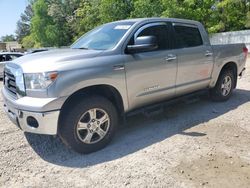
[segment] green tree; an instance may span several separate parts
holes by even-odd
[[[55,46],[61,46],[65,45],[65,41],[67,41],[67,39],[64,34],[63,25],[59,27],[57,27],[61,24],[56,24],[53,19],[49,14],[49,2],[44,0],[38,0],[33,4],[34,15],[31,21],[31,36],[33,36],[35,41],[35,46],[37,47],[44,46],[42,47]]]
[[[31,35],[27,35],[29,36],[25,36],[22,40],[21,42],[23,47],[26,49],[27,49],[35,47],[36,43],[35,45],[34,37]]]
[[[101,0],[99,8],[100,14],[100,18],[102,23],[103,23],[120,20],[125,19],[129,17],[133,7],[132,5],[132,1],[128,0]]]
[[[83,0],[80,4],[79,8],[76,11],[76,19],[74,23],[75,23],[75,29],[77,33],[75,39],[88,31],[101,24],[100,12],[98,8],[100,5],[100,0]]]
[[[250,10],[247,14],[246,25],[247,28],[250,28]]]
[[[132,1],[128,0],[82,0],[79,7],[76,11],[76,19],[75,23],[76,27],[75,28],[77,32],[76,38],[87,32],[97,26],[105,23],[118,20],[125,19],[130,17],[130,12],[132,11],[133,7]]]
[[[52,36],[51,35],[50,32],[54,32],[53,33],[56,31],[49,31],[53,28],[49,27],[53,24],[53,22],[52,18],[48,15],[48,7],[47,3],[43,0],[37,0],[33,5],[32,7],[34,12],[34,15],[31,21],[31,32],[32,37],[34,37],[36,47],[47,46],[51,46],[55,45],[54,39],[50,38],[48,35]]]
[[[199,21],[204,24],[207,29],[209,30],[212,25],[216,22],[215,12],[216,12],[215,4],[215,0],[178,0],[168,1],[162,0],[164,10],[162,14],[165,17],[171,17],[189,19],[195,20]]]
[[[33,13],[32,6],[30,3],[25,9],[24,13],[21,14],[21,18],[20,19],[17,23],[17,28],[15,34],[16,32],[17,41],[21,42],[24,37],[29,35],[30,33],[30,23],[33,16]]]
[[[215,23],[213,27],[218,28],[216,32],[221,31],[234,31],[244,29],[246,28],[247,24],[246,25],[247,19],[247,15],[249,10],[248,6],[249,1],[247,0],[221,0],[216,3],[217,13],[216,19],[219,20],[219,24],[217,24]]]
[[[243,29],[250,28],[250,0],[153,0],[155,1],[147,0],[29,0],[30,4],[22,15],[17,25],[17,39],[22,42],[25,47],[40,46],[64,46],[69,44],[83,34],[101,24],[122,19],[144,17],[172,17],[190,19],[199,21],[203,23],[210,33]]]
[[[162,13],[163,9],[162,3],[161,0],[153,0],[155,1],[147,0],[135,0],[133,4],[133,11],[131,13],[130,17],[133,18],[153,17],[160,17]]]
[[[81,0],[47,0],[48,8],[48,16],[50,16],[53,22],[53,26],[55,30],[55,27],[57,31],[60,31],[59,35],[57,35],[57,45],[59,46],[66,45],[64,46],[71,44],[73,39],[77,34],[76,29],[76,11],[80,4]]]
[[[14,35],[4,35],[6,36],[2,36],[1,39],[2,42],[7,42],[16,41],[16,39]]]
[[[199,21],[204,24],[208,31],[211,33],[226,31],[240,30],[246,28],[247,16],[249,9],[249,0],[190,0],[171,0],[173,1],[166,0],[162,0],[163,6],[164,6],[164,10],[162,15],[168,17],[173,17],[190,19]]]

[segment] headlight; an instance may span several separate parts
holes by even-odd
[[[19,68],[14,71],[13,72],[15,76],[16,82],[17,93],[23,96],[25,95],[25,87],[24,82],[23,73],[21,68]]]
[[[24,76],[25,83],[26,89],[34,90],[45,89],[49,87],[56,79],[58,75],[58,73],[56,72],[48,72],[44,73],[25,73]]]

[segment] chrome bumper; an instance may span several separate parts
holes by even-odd
[[[4,95],[7,94],[2,91],[4,105],[4,109],[8,116],[11,121],[21,129],[25,132],[27,132],[39,134],[56,135],[57,133],[58,122],[60,110],[57,110],[46,112],[36,112],[28,111],[24,109],[20,109],[16,108],[16,104],[13,104],[13,101],[10,100]]]

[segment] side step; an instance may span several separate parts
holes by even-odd
[[[126,115],[127,117],[135,115],[139,113],[141,113],[145,115],[146,117],[150,117],[156,115],[157,115],[163,112],[164,108],[165,107],[176,103],[182,101],[186,104],[191,104],[195,102],[199,101],[199,96],[203,95],[208,93],[208,89],[207,89],[199,91],[193,93],[181,96],[165,101],[155,104],[146,106],[132,111],[127,113]]]
[[[143,114],[147,117],[150,117],[158,115],[162,113],[163,113],[164,109],[164,106],[160,105],[158,106],[152,107],[144,110]]]

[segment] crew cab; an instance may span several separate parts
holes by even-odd
[[[244,73],[248,50],[244,44],[216,45],[211,45],[206,30],[200,22],[182,19],[160,18],[143,18],[118,21],[102,25],[85,34],[68,49],[52,50],[24,56],[6,64],[4,70],[4,86],[2,90],[5,111],[14,124],[24,131],[38,134],[59,135],[65,144],[80,153],[88,153],[96,151],[106,146],[113,138],[120,119],[130,112],[143,107],[180,97],[201,90],[207,89],[212,99],[218,101],[225,101],[229,99],[237,84],[237,78]]]

